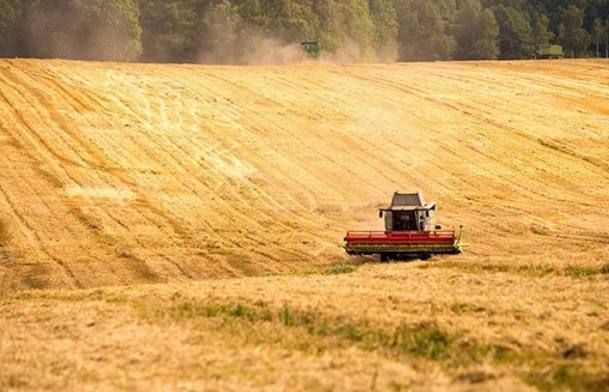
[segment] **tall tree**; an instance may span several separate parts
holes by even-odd
[[[339,52],[341,58],[347,60],[352,60],[365,59],[369,60],[374,59],[374,28],[370,15],[368,2],[360,0],[335,0],[338,7],[336,16],[340,27],[337,32],[343,46]]]
[[[600,18],[596,18],[593,23],[592,30],[592,39],[594,43],[595,47],[595,53],[597,58],[601,56],[601,44],[604,40],[605,32],[606,27],[604,26],[602,21]]]
[[[517,10],[511,7],[501,5],[495,8],[495,14],[498,23],[500,34],[500,57],[503,59],[516,59],[529,58],[533,52],[532,29],[528,16],[523,12]]]
[[[550,41],[553,39],[554,35],[550,30],[549,25],[549,19],[547,15],[536,12],[532,17],[532,42],[533,50],[536,55],[539,55],[542,51],[550,46]]]
[[[197,11],[197,18],[199,22],[197,27],[198,49],[197,60],[209,63],[239,63],[243,61],[243,56],[247,50],[245,47],[247,43],[248,35],[242,30],[241,19],[237,7],[227,0],[222,0],[214,4],[212,3],[202,3]],[[244,50],[239,50],[239,46],[242,46]]]
[[[603,22],[609,18],[609,0],[239,0],[0,0],[0,55],[170,62],[209,61],[240,62],[247,53],[262,48],[261,52],[270,53],[288,47],[297,52],[299,42],[305,40],[319,40],[326,54],[338,53],[337,58],[344,60],[378,59],[393,60],[399,56],[405,60],[483,59],[502,58],[524,58],[547,47],[556,35],[570,56],[582,56],[592,42],[597,55],[609,55],[609,45],[605,38]]]
[[[417,61],[426,60],[445,60],[451,58],[456,44],[453,37],[448,33],[449,26],[447,20],[447,15],[442,15],[442,11],[434,0],[426,0],[412,1],[408,0],[406,1],[398,2],[398,15],[399,27],[398,40],[400,44],[399,52],[401,60],[413,60]]]
[[[23,19],[24,44],[30,57],[56,57],[95,60],[110,60],[127,61],[137,59],[141,53],[141,29],[139,23],[139,8],[134,0],[90,0],[86,2],[78,0],[31,0],[24,2],[26,15]]]
[[[604,28],[604,32],[605,50],[605,57],[608,58],[609,58],[609,18],[605,21]]]
[[[457,42],[456,58],[467,60],[484,59],[496,59],[499,52],[498,40],[499,34],[499,28],[495,17],[493,13],[490,9],[483,9],[479,0],[462,0],[457,13],[455,37]]]
[[[0,0],[0,56],[9,56],[17,52],[16,46],[18,39],[17,35],[18,31],[19,20],[21,16],[20,0]]]
[[[560,42],[564,45],[567,52],[573,57],[579,57],[584,53],[589,43],[590,36],[587,31],[583,28],[583,23],[585,14],[584,11],[574,5],[569,5],[564,15],[563,20],[559,28],[559,32]]]
[[[139,0],[138,4],[141,11],[140,22],[143,31],[142,37],[143,54],[141,60],[160,62],[192,61],[196,51],[196,44],[193,38],[196,17],[195,10],[196,0]]]
[[[369,0],[370,13],[374,28],[374,43],[377,56],[380,60],[396,60],[398,57],[398,18],[394,0]]]

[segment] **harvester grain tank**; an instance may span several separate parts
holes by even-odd
[[[346,234],[344,247],[349,255],[380,255],[382,261],[418,257],[425,259],[435,254],[456,254],[461,253],[461,230],[444,230],[433,222],[433,216],[437,208],[436,202],[426,203],[421,192],[411,193],[403,193],[395,192],[390,207],[379,209],[379,217],[384,219],[385,231],[351,231]]]
[[[565,55],[564,48],[560,45],[552,45],[542,49],[536,54],[535,58],[542,59],[560,59],[564,58],[564,53]]]

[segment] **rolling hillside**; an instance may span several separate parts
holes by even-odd
[[[448,226],[464,225],[471,251],[457,260],[495,259],[499,262],[529,263],[531,258],[552,262],[565,253],[584,264],[606,256],[609,242],[608,212],[600,207],[609,203],[609,134],[607,130],[609,69],[604,62],[438,64],[358,66],[312,65],[256,68],[101,64],[52,61],[5,61],[0,62],[0,221],[2,225],[1,291],[29,288],[70,288],[300,271],[343,260],[339,244],[346,229],[381,227],[375,209],[388,203],[395,190],[421,190],[440,203],[442,221]]]
[[[309,64],[271,67],[227,67],[0,60],[0,343],[0,385],[0,389],[337,390],[477,389],[609,389],[609,119],[609,63],[598,61],[439,63],[368,65]],[[395,190],[422,190],[428,199],[439,201],[439,218],[446,228],[464,225],[467,252],[455,257],[435,257],[429,262],[379,264],[370,259],[346,257],[339,245],[346,229],[382,228],[376,209],[386,205]]]

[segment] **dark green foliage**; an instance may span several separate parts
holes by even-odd
[[[248,38],[254,36],[255,31],[245,28],[241,26],[241,19],[236,6],[225,0],[210,4],[199,5],[196,12],[196,22],[194,31],[195,51],[195,60],[199,60],[207,63],[237,63],[241,62],[240,55],[252,49],[248,47]],[[239,50],[240,45],[243,50]]]
[[[175,62],[188,61],[192,59],[196,48],[193,44],[193,34],[196,18],[194,6],[197,1],[175,0],[139,0],[138,4],[141,11],[140,22],[143,31],[142,36],[143,55],[141,60],[160,62]]]
[[[592,27],[592,38],[594,46],[595,52],[596,57],[601,57],[601,46],[606,40],[607,31],[607,27],[600,18],[597,17],[594,21]]]
[[[456,45],[455,40],[450,33],[450,24],[454,9],[444,9],[438,6],[438,2],[431,0],[423,0],[419,1],[405,1],[399,2],[398,12],[399,30],[398,39],[400,60],[445,60],[451,58]]]
[[[570,5],[565,13],[559,28],[559,37],[560,41],[565,48],[568,54],[572,57],[577,57],[581,56],[588,46],[590,39],[589,33],[583,28],[583,24],[585,13],[575,5]]]
[[[21,3],[23,8],[19,34],[21,43],[21,52],[28,56],[74,58],[92,60],[110,60],[127,61],[137,59],[141,53],[141,29],[139,23],[139,8],[134,0],[93,0],[85,2],[77,0],[29,0]]]
[[[14,54],[18,54],[17,39],[18,28],[21,15],[21,2],[18,0],[0,0],[0,56],[9,56]]]
[[[495,13],[499,27],[500,35],[500,57],[504,59],[516,59],[529,57],[533,52],[533,31],[528,16],[523,12],[519,11],[514,8],[501,5],[495,9]]]
[[[499,53],[498,39],[499,37],[499,28],[494,13],[489,9],[484,9],[479,0],[463,0],[460,4],[457,14],[456,25],[456,38],[458,46],[457,48],[456,57],[463,60],[496,59]]]
[[[374,29],[374,35],[373,39],[377,57],[381,60],[394,60],[398,58],[398,18],[396,10],[396,5],[394,0],[369,0],[370,13]]]
[[[102,60],[169,62],[246,63],[281,62],[287,53],[293,58],[301,41],[320,41],[324,55],[338,60],[407,60],[492,59],[496,58],[517,59],[534,57],[553,44],[563,45],[569,56],[609,56],[609,35],[606,30],[609,17],[609,0],[268,0],[0,0],[0,56],[55,57]]]
[[[537,57],[544,50],[550,47],[550,43],[554,36],[554,35],[550,30],[549,19],[547,15],[542,14],[538,13],[534,13],[531,17],[532,37],[532,42],[531,42],[533,51]]]

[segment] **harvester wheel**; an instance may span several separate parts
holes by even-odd
[[[390,258],[388,254],[382,253],[380,256],[380,261],[384,263],[389,262]]]

